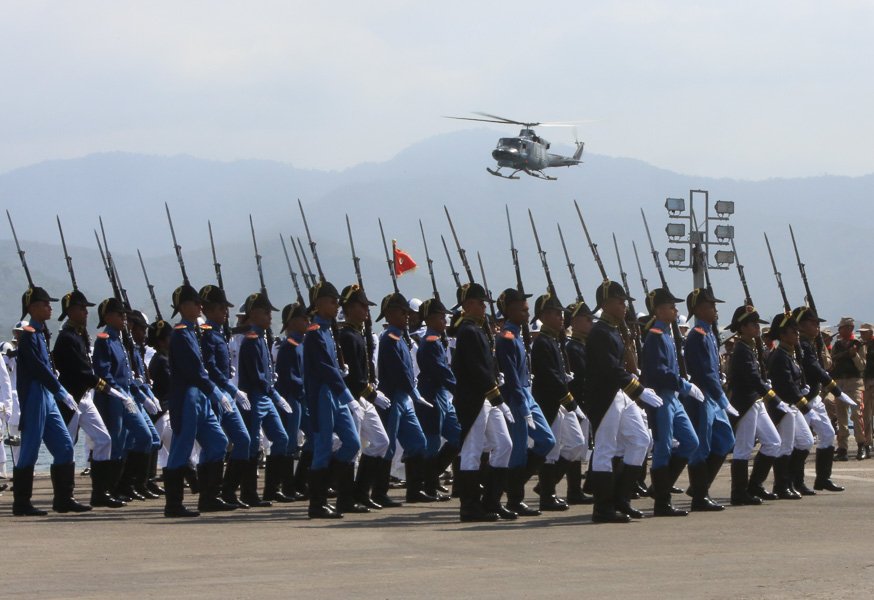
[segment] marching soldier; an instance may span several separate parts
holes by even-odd
[[[691,510],[696,511],[716,511],[725,508],[710,498],[709,490],[728,454],[735,445],[735,437],[727,414],[737,417],[738,413],[731,405],[723,390],[718,345],[713,328],[718,316],[716,304],[724,301],[718,299],[707,289],[695,289],[687,297],[686,302],[689,313],[695,317],[695,325],[686,337],[684,357],[691,381],[704,394],[703,402],[687,400],[684,404],[696,431],[699,443],[697,449],[690,458],[688,467],[692,499]]]
[[[485,509],[483,502],[483,494],[480,489],[480,470],[483,451],[489,446],[489,466],[493,469],[507,469],[513,445],[507,426],[514,422],[514,417],[501,396],[493,354],[484,329],[487,294],[481,284],[469,283],[457,289],[457,308],[461,309],[460,319],[456,322],[455,351],[452,361],[452,369],[456,378],[456,392],[454,402],[462,432],[461,439],[460,468],[454,479],[460,498],[460,518],[462,522],[495,521],[500,518],[498,513]],[[499,504],[503,490],[494,476],[485,492],[487,505],[492,506]],[[515,512],[507,511],[506,518],[515,518]]]
[[[327,497],[332,464],[339,488],[344,496],[354,490],[354,461],[361,447],[360,438],[348,405],[356,400],[346,385],[338,363],[335,341],[330,328],[339,311],[339,294],[335,286],[329,282],[319,282],[310,291],[311,306],[308,312],[313,315],[304,340],[304,377],[307,406],[313,438],[313,457],[309,475],[309,505],[308,514],[310,518],[325,519],[341,518],[342,514],[328,503]],[[333,436],[335,432],[340,441],[340,448],[333,453]],[[386,471],[386,485],[389,476]]]
[[[532,345],[531,358],[533,375],[532,394],[542,410],[556,441],[540,471],[539,491],[541,511],[563,511],[569,508],[567,501],[556,496],[555,487],[571,463],[580,461],[587,445],[580,423],[585,418],[568,386],[569,374],[561,345],[564,334],[565,308],[556,296],[547,292],[535,301],[534,320],[541,320],[541,333]]]
[[[568,366],[574,376],[568,384],[569,389],[578,405],[585,406],[586,348],[588,336],[594,324],[593,313],[585,302],[576,302],[566,308],[566,325],[570,328],[571,332],[566,344],[566,351],[568,358]],[[582,461],[570,461],[567,472],[567,484],[568,488],[567,499],[568,504],[591,504],[592,498],[584,494],[582,488]],[[585,422],[581,422],[581,427],[588,444],[591,426],[587,418]]]
[[[634,484],[649,449],[651,437],[646,418],[636,399],[656,408],[664,403],[653,390],[642,385],[635,375],[626,370],[624,362],[626,346],[618,328],[626,316],[628,297],[620,283],[605,280],[596,290],[596,309],[602,308],[601,317],[593,327],[587,342],[585,386],[586,413],[591,421],[595,438],[592,459],[591,486],[594,494],[593,521],[627,523],[630,519],[629,515],[615,511],[614,457],[623,457],[623,489],[629,489]],[[652,473],[654,482],[658,476],[654,468]],[[659,477],[668,478],[670,473],[664,473]]]
[[[731,404],[739,414],[735,430],[735,440],[731,465],[731,505],[761,505],[763,500],[774,500],[778,498],[764,489],[763,484],[781,448],[781,438],[769,413],[779,412],[777,406],[780,402],[770,385],[764,378],[759,368],[760,360],[755,340],[760,334],[761,325],[766,323],[752,305],[737,307],[728,328],[737,335],[738,340],[735,345],[730,362],[729,379],[731,383]],[[752,474],[749,471],[749,461],[758,438],[761,445],[753,464]]]
[[[79,429],[83,430],[91,441],[91,472],[92,486],[91,505],[118,508],[126,505],[109,494],[112,471],[111,455],[112,441],[108,431],[94,403],[94,390],[104,390],[108,384],[94,373],[91,358],[91,342],[87,330],[88,307],[93,307],[81,291],[75,290],[62,297],[62,311],[58,321],[66,321],[58,334],[52,354],[54,365],[58,372],[58,380],[71,394],[78,403],[78,414],[60,403],[58,407],[68,424],[68,429],[75,445]]]
[[[426,466],[425,462],[426,440],[413,407],[413,402],[422,403],[433,406],[422,398],[416,386],[413,362],[409,346],[404,339],[404,332],[408,323],[409,303],[400,293],[391,293],[383,299],[377,321],[385,318],[388,325],[380,337],[378,359],[379,388],[391,402],[390,408],[378,410],[389,439],[389,445],[383,462],[389,465],[394,456],[397,441],[403,447],[406,473],[406,501],[410,503],[438,501],[436,497],[425,493]],[[387,491],[381,488],[376,491],[377,498],[385,496]]]
[[[531,295],[524,294],[513,288],[507,288],[498,298],[498,308],[505,317],[504,326],[496,339],[495,352],[499,370],[504,376],[504,383],[501,387],[501,396],[512,412],[515,421],[507,426],[513,439],[513,449],[510,460],[507,493],[507,508],[521,516],[538,516],[541,510],[530,508],[524,501],[526,483],[535,474],[541,472],[547,457],[556,445],[556,438],[542,409],[532,394],[528,360],[522,336],[522,326],[530,317],[527,299]],[[533,440],[532,449],[528,448],[528,438]],[[552,465],[553,474],[556,467]]]
[[[679,361],[670,326],[676,321],[678,313],[675,303],[682,301],[674,296],[665,288],[657,288],[648,294],[645,300],[653,321],[644,342],[642,357],[642,380],[658,394],[664,404],[648,411],[653,418],[652,494],[654,501],[654,516],[687,516],[687,511],[675,508],[671,502],[671,492],[673,485],[699,446],[699,439],[682,398],[688,398],[697,403],[705,403],[705,397],[700,389],[680,376]],[[693,469],[690,464],[690,478],[694,482]],[[675,438],[678,444],[675,449],[672,444]]]
[[[289,438],[278,412],[292,413],[293,409],[275,388],[274,368],[265,334],[272,324],[272,312],[277,310],[271,303],[265,292],[250,294],[245,303],[243,309],[247,316],[250,327],[240,346],[238,379],[239,387],[249,401],[249,408],[241,411],[250,437],[249,458],[242,472],[241,487],[241,502],[256,507],[270,507],[273,500],[287,502],[292,500],[282,494],[280,489],[283,479],[289,471],[293,472],[293,463],[289,466],[288,455]],[[263,500],[258,494],[257,485],[258,452],[261,445],[261,428],[271,443],[270,453],[266,460]]]
[[[61,403],[73,411],[77,411],[76,401],[55,377],[47,349],[45,323],[51,318],[52,308],[50,303],[56,301],[42,287],[29,287],[22,297],[22,317],[30,313],[29,325],[23,326],[18,343],[16,388],[21,409],[19,425],[21,444],[13,471],[13,516],[45,516],[47,512],[32,506],[33,473],[42,440],[52,455],[51,476],[54,493],[53,510],[60,513],[91,511],[91,506],[78,503],[73,495],[75,469],[73,443],[57,405]]]
[[[180,322],[174,326],[170,341],[169,356],[171,380],[169,407],[173,436],[167,465],[164,470],[165,498],[164,517],[197,517],[200,513],[186,508],[183,504],[183,481],[195,440],[199,443],[201,471],[208,477],[200,481],[200,494],[207,499],[197,504],[211,511],[226,511],[236,509],[236,505],[226,503],[220,498],[223,462],[227,441],[212,407],[228,402],[221,391],[209,378],[203,364],[197,330],[197,320],[201,315],[201,299],[196,289],[184,283],[173,292],[173,316],[180,314]]]
[[[401,505],[387,496],[387,487],[379,489],[379,499],[371,498],[371,492],[380,476],[384,458],[389,446],[389,439],[377,408],[384,410],[390,408],[390,400],[371,383],[374,366],[369,355],[364,331],[365,323],[369,316],[369,306],[375,306],[356,283],[344,288],[340,298],[346,321],[339,331],[339,342],[348,372],[345,378],[345,383],[357,402],[349,405],[352,415],[356,419],[362,448],[355,485],[354,502],[344,499],[347,508],[351,508],[355,502],[364,507],[377,510],[381,508],[396,507]]]
[[[822,321],[810,307],[798,307],[793,312],[793,317],[801,334],[800,343],[803,374],[809,389],[806,394],[810,401],[805,417],[807,422],[818,438],[816,454],[816,478],[814,484],[814,490],[838,492],[845,490],[842,486],[837,485],[830,480],[835,453],[835,431],[826,410],[820,394],[830,392],[838,405],[845,411],[847,406],[854,410],[857,405],[832,378],[830,374],[824,369],[816,351],[815,342]],[[809,453],[809,448],[813,446],[812,442],[807,448],[798,450],[799,454],[793,466],[792,476],[795,490],[805,495],[811,495],[815,493],[804,484],[804,463]]]
[[[158,320],[150,325],[147,334],[147,344],[155,350],[148,362],[147,367],[153,391],[159,402],[160,413],[155,425],[162,443],[162,447],[159,451],[157,467],[163,469],[166,465],[172,438],[172,430],[170,423],[169,407],[171,379],[169,359],[168,355],[171,335],[173,330],[172,326],[168,321]]]
[[[199,291],[203,312],[206,322],[200,326],[200,345],[203,363],[210,379],[230,401],[225,404],[232,408],[227,412],[223,407],[213,407],[222,429],[232,445],[222,483],[222,498],[227,503],[236,505],[240,508],[249,508],[249,505],[237,497],[236,491],[242,480],[250,462],[251,438],[239,410],[234,410],[235,403],[243,410],[252,410],[248,396],[231,381],[231,368],[229,346],[223,334],[223,330],[228,318],[228,309],[232,306],[227,300],[224,290],[218,286],[206,285]],[[199,478],[203,479],[203,473],[198,473]]]

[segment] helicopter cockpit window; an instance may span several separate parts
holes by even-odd
[[[517,138],[501,138],[498,143],[498,147],[511,148],[519,149],[521,146],[521,141]]]

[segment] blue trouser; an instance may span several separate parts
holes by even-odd
[[[148,450],[139,450],[133,446],[138,443],[143,444],[141,439],[142,431],[140,430],[139,435],[135,435],[125,434],[125,451],[138,451],[150,453],[155,450],[159,449],[161,445],[160,437],[150,417],[145,409],[143,404],[138,403],[141,419],[147,430],[150,436],[150,442]]]
[[[340,404],[331,393],[329,388],[323,385],[319,391],[317,413],[318,418],[317,429],[312,435],[313,441],[313,457],[311,470],[318,470],[327,469],[333,456],[337,462],[345,463],[352,462],[360,450],[361,444],[358,431],[348,406]],[[341,446],[334,456],[333,449],[333,433],[336,433],[341,442]]]
[[[287,413],[283,411],[279,412],[281,420],[287,434],[288,440],[286,455],[293,456],[297,454],[298,450],[298,434],[301,428],[302,414],[303,411],[301,402],[293,399],[287,399],[288,404],[292,407],[293,413]]]
[[[521,467],[527,465],[528,441],[529,437],[534,441],[532,451],[539,456],[546,457],[556,444],[556,440],[552,432],[550,423],[548,423],[541,409],[532,396],[529,387],[523,387],[522,392],[524,396],[527,410],[523,410],[522,406],[516,402],[508,403],[514,418],[515,422],[508,425],[513,447],[508,468]],[[531,414],[537,429],[531,430],[528,425],[526,417],[527,412]]]
[[[268,439],[271,443],[271,454],[277,456],[285,456],[287,451],[288,439],[286,432],[272,399],[262,395],[253,394],[249,395],[251,410],[241,412],[250,438],[249,455],[253,457],[257,456],[260,448],[260,434],[262,426]]]
[[[39,452],[40,444],[42,440],[53,457],[53,464],[60,465],[72,463],[74,459],[73,443],[62,416],[53,396],[39,384],[33,383],[30,387],[26,401],[21,404],[21,422],[24,426],[21,432],[21,445],[18,451],[18,457],[15,468],[28,468],[35,466]]]
[[[405,392],[395,392],[391,398],[391,406],[386,410],[376,408],[389,439],[389,447],[383,459],[392,460],[396,450],[396,442],[400,442],[406,457],[424,457],[426,453],[427,442],[415,412],[412,399]]]
[[[195,440],[199,443],[201,448],[199,460],[200,464],[223,461],[228,441],[206,396],[195,387],[186,389],[184,397],[179,405],[181,412],[177,420],[174,416],[174,423],[178,426],[174,429],[167,464],[169,470],[188,466]]]
[[[142,406],[135,402],[138,410],[134,413],[129,412],[120,400],[107,394],[100,393],[95,395],[94,403],[103,420],[111,439],[111,460],[122,460],[128,451],[150,453],[153,446],[153,435],[149,428],[150,419],[146,418]],[[161,440],[156,437],[159,446]]]
[[[238,409],[231,412],[222,414],[220,418],[221,427],[232,446],[230,454],[230,458],[236,460],[247,460],[250,458],[251,440],[242,416]]]
[[[735,439],[734,433],[724,410],[720,408],[718,404],[707,395],[704,402],[686,401],[687,410],[694,425],[699,441],[698,447],[688,461],[692,466],[706,461],[710,454],[725,456],[733,450]]]
[[[699,446],[699,441],[691,421],[682,404],[677,397],[676,393],[662,390],[659,394],[664,403],[661,407],[655,408],[648,414],[654,415],[654,421],[652,427],[653,433],[652,470],[668,466],[671,457],[676,456],[686,459],[690,458]],[[673,439],[678,441],[679,445],[673,449]]]
[[[460,436],[461,430],[449,391],[444,388],[440,388],[432,397],[425,398],[435,406],[430,408],[422,404],[414,403],[415,412],[426,440],[426,457],[430,458],[436,456],[442,444],[442,439],[452,446],[460,449],[461,445]]]

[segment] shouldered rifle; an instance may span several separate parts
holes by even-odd
[[[392,282],[394,294],[400,294],[397,280],[397,275],[395,271],[395,266],[393,256],[390,256],[382,222],[378,219],[379,226],[387,264]],[[408,328],[404,326],[403,333],[404,339],[410,349],[412,348],[412,340],[409,334]],[[392,240],[392,245],[393,251],[395,246],[395,240]]]
[[[307,220],[300,200],[298,199],[299,208],[302,218],[312,255],[318,274],[320,282],[325,282],[326,280],[324,273],[321,266],[316,247],[316,243],[312,237],[309,229]]]
[[[430,280],[431,280],[433,297],[438,300],[441,298],[437,286],[433,266],[433,260],[431,259],[427,242],[422,222],[420,218],[419,222],[421,234],[427,262]]]
[[[165,209],[167,216],[177,260],[178,261],[183,279],[183,283],[186,285],[190,285],[181,251],[181,246],[178,244],[172,219],[167,203],[165,201]]]
[[[367,373],[368,381],[372,384],[376,382],[376,375],[373,368],[373,364],[376,350],[373,335],[372,319],[369,308],[366,313],[364,324],[364,334],[367,353]],[[349,218],[347,213],[346,220],[347,230],[356,278],[360,290],[364,293],[364,285],[360,267],[360,260],[356,252]]]
[[[454,268],[449,250],[444,236],[441,233],[441,240],[445,253],[454,282],[457,289],[461,287],[461,283],[459,274]]]
[[[469,283],[474,283],[475,281],[472,270],[469,263],[464,249],[460,243],[454,225],[447,207],[444,204],[444,209],[450,228],[460,259],[468,277]]]
[[[151,300],[155,309],[156,320],[163,320],[158,301],[157,301],[154,289],[154,285],[151,284],[140,250],[137,248],[137,253],[146,284],[150,295]]]
[[[818,313],[815,302],[813,298],[808,279],[805,265],[801,260],[800,255],[794,234],[794,231],[790,223],[789,227],[791,238],[796,259],[805,290],[805,303],[810,308],[818,315]],[[824,338],[821,331],[819,331],[816,340],[817,352],[821,355],[825,346]]]
[[[252,215],[249,215],[251,237],[252,235],[253,246],[257,269],[259,277],[260,288],[260,292],[266,296],[268,295],[262,268],[262,257],[259,253]],[[268,348],[268,356],[272,365],[272,350],[274,342],[274,336],[271,328],[269,328],[265,331]]]
[[[72,285],[74,291],[78,291],[78,287],[73,267],[72,259],[68,252],[62,227],[59,217],[56,214],[56,218],[65,259]]]
[[[312,287],[318,282],[318,278],[316,276],[313,272],[308,261],[305,250],[300,237],[297,237],[297,242],[301,258],[302,256],[304,267],[305,265],[305,271],[308,275],[309,281],[309,286]]]
[[[750,307],[754,306],[753,302],[745,275],[744,267],[739,260],[734,240],[733,238],[731,241],[732,250],[734,254],[736,267],[742,286],[745,298],[744,302],[746,306]],[[767,378],[767,366],[765,358],[766,354],[764,344],[760,335],[756,335],[755,342],[757,357],[761,374],[763,378]]]
[[[289,236],[292,246],[293,251],[296,257],[296,261],[298,264],[304,284],[308,290],[311,289],[314,284],[311,280],[308,271],[304,267],[298,247],[293,236]]]
[[[776,282],[778,286],[783,304],[784,313],[787,318],[792,314],[792,308],[789,302],[782,279],[782,275],[778,270],[773,254],[767,233],[764,233],[767,249],[772,266]],[[796,360],[801,368],[801,376],[802,382],[806,382],[806,378],[804,372],[800,345],[796,345],[794,352]]]
[[[126,290],[122,287],[116,267],[110,251],[101,216],[99,221],[103,243],[101,254],[104,259],[105,265],[112,289],[115,298],[121,302],[126,311],[130,312],[132,308],[127,296]],[[121,332],[123,345],[128,356],[129,365],[132,373],[137,378],[141,379],[146,375],[134,367],[140,363],[133,360],[133,355],[136,351],[134,342],[126,320],[125,321]],[[100,246],[100,240],[98,237],[98,246]]]
[[[280,232],[280,236],[281,243],[288,268],[293,287],[296,294],[297,301],[302,307],[307,308],[299,286],[296,273],[294,272],[287,249],[287,247],[283,236]]]
[[[640,279],[645,295],[649,295],[649,290],[647,280],[643,273],[641,264],[636,246],[636,244],[633,240],[632,243],[637,266],[639,273]]]
[[[593,257],[604,281],[610,280],[600,256],[597,246],[593,241],[590,235],[578,204],[576,200],[574,200],[574,205],[589,247],[593,255]]]
[[[223,279],[222,274],[221,265],[218,261],[214,241],[213,233],[211,225],[211,221],[208,221],[208,226],[211,250],[217,283],[220,289],[224,290]]]
[[[660,279],[661,285],[665,290],[669,290],[666,278],[660,262],[660,258],[658,252],[655,248],[645,214],[641,207],[641,213],[654,262]],[[681,375],[685,378],[687,373],[683,352],[683,339],[679,329],[679,325],[675,320],[671,325],[679,367]]]
[[[626,321],[630,328],[635,348],[638,358],[640,357],[642,350],[640,324],[637,318],[637,314],[631,297],[630,288],[627,275],[622,264],[621,258],[615,233],[612,234],[614,247],[620,272],[621,281],[626,294],[629,298],[626,314]]]
[[[511,257],[513,262],[516,279],[516,283],[517,291],[524,295],[524,288],[519,261],[518,250],[515,245],[511,222],[508,208],[505,204],[505,209],[507,220],[510,244]],[[532,341],[529,322],[524,320],[521,327],[526,358],[530,372],[530,354]]]
[[[494,300],[491,292],[489,289],[480,253],[477,251],[477,257],[481,275],[486,293],[489,298],[490,314],[492,321],[492,328],[497,324],[497,317]]]
[[[579,284],[575,270],[575,264],[571,261],[560,224],[557,224],[557,227],[564,255],[566,260],[566,264],[575,289],[577,302],[583,302],[584,298]]]

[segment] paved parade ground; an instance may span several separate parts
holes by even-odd
[[[870,550],[874,503],[874,461],[835,463],[834,480],[849,487],[843,494],[822,493],[804,500],[771,502],[761,507],[731,507],[719,514],[693,514],[685,518],[652,518],[626,525],[592,525],[588,505],[538,518],[493,524],[460,524],[457,518],[457,503],[418,505],[330,522],[307,520],[305,503],[183,520],[164,519],[160,499],[117,511],[102,509],[76,517],[52,514],[43,518],[12,518],[10,491],[0,497],[0,556],[6,566],[0,585],[0,598],[14,598],[574,598],[865,598],[874,583],[874,559]],[[50,485],[46,475],[37,479],[34,504],[50,507]],[[714,487],[714,497],[726,498],[729,484],[727,464]],[[650,510],[650,499],[633,503]],[[80,484],[83,500],[89,486]],[[688,507],[685,496],[676,503]]]

